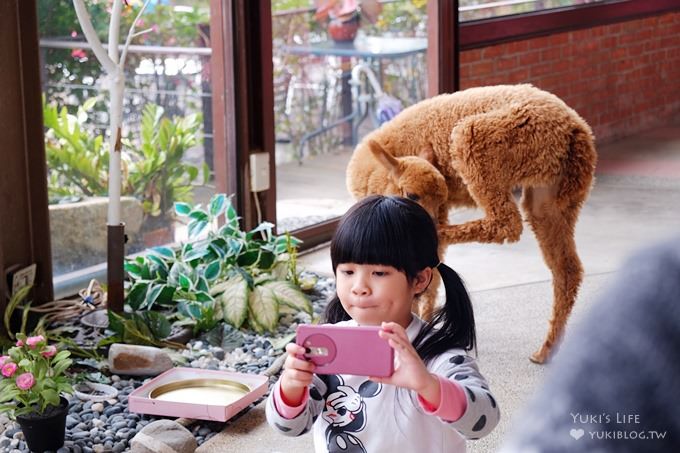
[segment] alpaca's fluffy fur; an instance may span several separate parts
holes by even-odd
[[[534,362],[543,363],[562,333],[582,280],[583,269],[575,248],[574,227],[581,207],[591,188],[597,158],[591,129],[581,117],[556,96],[529,85],[511,85],[474,88],[452,94],[440,95],[407,108],[396,117],[365,137],[355,150],[347,169],[347,188],[356,199],[372,194],[388,194],[406,196],[419,202],[437,222],[442,245],[473,241],[502,243],[518,241],[522,230],[522,219],[512,191],[519,186],[523,191],[521,205],[528,222],[535,234],[546,263],[553,273],[554,303],[549,332],[543,345],[531,358]],[[448,225],[448,210],[458,206],[477,206],[485,210],[485,218],[458,225]],[[427,317],[434,308],[436,285],[432,285],[418,310]]]

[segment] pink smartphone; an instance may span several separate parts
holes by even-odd
[[[389,345],[387,341],[379,337],[380,326],[355,326],[316,325],[304,324],[297,326],[296,343],[308,349],[303,358],[311,361],[316,364],[315,374],[349,374],[353,375],[385,377],[393,375],[394,365],[394,351]]]

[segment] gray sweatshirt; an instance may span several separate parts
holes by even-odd
[[[628,261],[613,284],[592,308],[583,321],[569,333],[548,374],[545,383],[522,416],[517,419],[514,429],[501,453],[526,452],[646,452],[650,453],[680,451],[680,238],[646,250]]]

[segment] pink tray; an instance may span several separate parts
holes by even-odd
[[[139,413],[218,421],[226,421],[248,406],[266,393],[269,379],[265,376],[232,372],[187,368],[174,368],[163,373],[137,389],[130,393],[128,400],[129,411]],[[242,384],[248,387],[250,391],[236,401],[228,405],[187,403],[157,400],[150,397],[150,393],[155,389],[163,385],[190,379],[216,379],[232,381]]]

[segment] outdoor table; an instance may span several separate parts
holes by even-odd
[[[303,156],[303,148],[307,141],[340,125],[347,123],[351,124],[351,144],[356,146],[358,134],[358,128],[368,114],[368,108],[363,116],[360,105],[354,105],[351,88],[349,83],[350,79],[353,59],[364,61],[370,65],[377,64],[378,68],[378,79],[382,84],[382,60],[394,60],[409,57],[427,51],[427,38],[363,36],[349,42],[337,42],[332,40],[302,45],[282,46],[285,52],[295,55],[331,56],[340,57],[350,65],[342,71],[342,84],[341,93],[343,117],[328,125],[322,126],[306,134],[301,138],[298,151],[298,157],[300,164]]]

